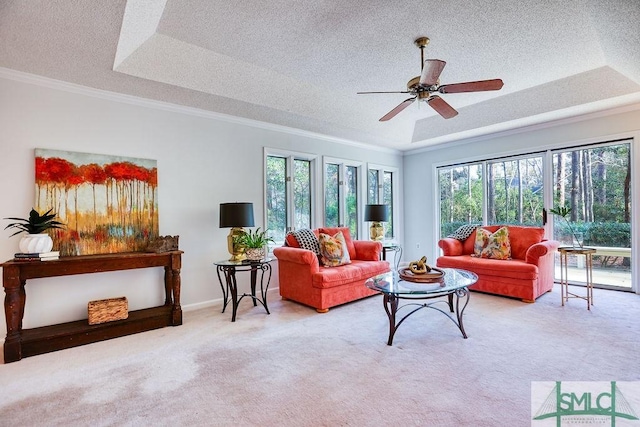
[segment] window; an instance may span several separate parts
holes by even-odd
[[[277,243],[283,242],[287,232],[293,229],[308,228],[313,228],[313,192],[315,157],[309,155],[280,152],[265,150],[265,204],[266,222],[269,234]]]
[[[367,176],[367,204],[383,204],[389,206],[389,222],[385,224],[385,238],[390,240],[395,237],[395,231],[397,222],[396,217],[397,196],[396,189],[398,185],[395,179],[398,173],[397,169],[381,166],[369,165]]]
[[[339,213],[340,209],[340,183],[339,170],[340,168],[338,164],[327,163],[325,166],[325,217],[324,224],[328,227],[337,227],[340,223],[340,217]]]
[[[329,158],[324,158],[324,194],[325,208],[324,215],[325,217],[324,224],[329,227],[344,226],[348,227],[352,236],[359,236],[359,214],[360,210],[359,203],[359,178],[360,164],[344,160]]]
[[[613,143],[553,151],[553,206],[567,206],[572,209],[566,220],[553,216],[553,237],[564,244],[571,245],[574,239],[579,240],[586,246],[597,248],[593,258],[593,284],[625,290],[631,288],[631,226],[632,210],[631,145],[628,140]],[[584,282],[584,274],[579,267],[582,259],[569,259],[568,279],[573,282]]]
[[[503,159],[487,163],[487,224],[517,224],[542,226],[544,201],[543,196],[543,159],[541,155],[532,157]]]
[[[482,223],[483,217],[483,164],[475,163],[438,169],[438,181],[440,193],[440,236],[446,236],[452,234],[460,225],[471,223]]]
[[[631,235],[632,179],[631,144],[629,140],[553,149],[542,153],[437,167],[439,194],[440,237],[451,235],[460,225],[469,223],[490,224],[517,224],[543,226],[544,212],[552,207],[567,206],[571,208],[569,223],[555,216],[549,215],[548,233],[553,232],[553,238],[566,245],[572,244],[574,238],[582,240],[584,244],[597,250],[593,257],[593,280],[595,285],[619,289],[631,289],[631,260],[632,242]],[[580,270],[580,260],[569,260],[569,280],[576,283],[584,282],[584,272]],[[559,269],[555,275],[559,279]]]
[[[440,237],[449,235],[462,225],[470,223],[542,225],[544,204],[543,191],[543,156],[535,155],[456,165],[438,168],[438,182],[440,194]]]

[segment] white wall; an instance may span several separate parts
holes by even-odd
[[[406,154],[404,164],[404,220],[404,260],[418,259],[425,254],[433,264],[440,252],[437,247],[438,227],[436,223],[437,215],[437,188],[435,176],[435,167],[462,161],[468,161],[544,150],[560,146],[600,142],[621,138],[634,138],[633,149],[635,172],[632,188],[637,188],[638,184],[637,174],[640,169],[640,105],[619,108],[615,114],[600,113],[582,117],[579,122],[575,119],[541,127],[533,127],[526,131],[506,133],[502,135],[480,138],[464,143],[445,144],[441,147]],[[634,196],[632,209],[637,219],[640,206],[638,198]],[[634,232],[634,243],[638,241],[638,222],[632,225]],[[636,244],[634,260],[638,258],[638,244]],[[638,194],[637,190],[633,190],[634,195]]]
[[[320,154],[401,168],[403,159],[399,153],[388,150],[370,150],[357,145],[342,144],[297,132],[286,132],[217,119],[210,114],[189,114],[178,112],[173,107],[161,108],[161,104],[143,101],[120,102],[108,94],[96,96],[97,92],[60,84],[31,76],[6,72],[0,79],[0,218],[26,216],[35,201],[34,178],[34,148],[41,148],[153,159],[158,161],[160,235],[180,235],[180,248],[183,252],[181,305],[193,308],[209,304],[222,296],[213,261],[227,258],[226,237],[228,229],[218,229],[218,203],[237,201],[253,201],[257,226],[263,226],[263,147]],[[127,295],[131,310],[163,304],[162,268],[130,271],[33,280],[26,282],[27,300],[23,326],[27,328],[87,318],[87,301]],[[0,233],[0,261],[11,259],[18,250],[19,235],[8,239],[10,229]],[[0,321],[0,338],[6,335],[6,324]],[[274,274],[272,288],[277,287],[277,278]]]

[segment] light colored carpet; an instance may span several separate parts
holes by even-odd
[[[640,299],[639,295],[596,289],[595,305],[590,313],[584,301],[573,300],[561,308],[558,285],[534,304],[473,292],[463,320],[469,337],[466,341],[452,322],[435,310],[422,310],[411,317],[398,329],[393,347],[386,346],[388,323],[380,295],[336,308],[324,314],[280,298],[274,291],[269,295],[271,314],[243,299],[236,323],[230,323],[230,312],[220,314],[220,306],[184,313],[184,325],[153,331],[30,358],[0,366],[0,424],[10,426],[101,425],[330,426],[428,425],[433,426],[531,426],[531,381],[640,381],[637,359],[640,349]],[[626,396],[638,409],[640,396]]]

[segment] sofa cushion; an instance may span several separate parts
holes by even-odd
[[[474,247],[474,256],[481,258],[489,258],[493,259],[506,260],[511,258],[511,248],[509,238],[509,232],[507,227],[502,227],[492,233],[484,228],[478,228],[476,231],[476,237]]]
[[[349,255],[352,260],[357,258],[356,250],[351,237],[350,232],[348,227],[332,227],[330,228],[320,228],[318,232],[323,233],[333,236],[339,231],[343,234],[348,249]]]
[[[544,236],[544,227],[509,226],[509,236],[511,247],[512,257],[521,260],[525,260],[527,251],[531,246],[542,241]]]
[[[312,230],[308,229],[301,229],[297,230],[291,231],[285,236],[285,241],[288,246],[304,249],[310,250],[316,254],[320,255],[320,246],[319,242],[318,237]]]
[[[456,268],[463,269],[474,272],[479,276],[496,276],[513,279],[534,280],[538,278],[538,266],[530,264],[522,260],[513,259],[509,260],[502,260],[483,258],[477,258],[470,255],[462,255],[460,256],[442,256],[437,259],[437,266],[447,268]]]
[[[343,232],[339,231],[333,236],[321,232],[319,235],[320,257],[321,264],[326,267],[335,267],[350,263],[350,258]]]
[[[350,264],[344,265],[336,268],[328,267],[320,267],[318,272],[312,275],[312,286],[316,288],[330,288],[338,286],[347,285],[359,281],[363,281],[369,278],[389,271],[389,264],[385,261],[367,261],[353,260]]]

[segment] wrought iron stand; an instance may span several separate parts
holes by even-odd
[[[268,258],[260,260],[240,262],[222,261],[216,262],[218,278],[222,289],[224,301],[223,306],[222,313],[224,313],[230,301],[232,304],[232,322],[236,321],[237,308],[240,302],[244,297],[248,297],[252,298],[254,306],[259,302],[264,308],[268,314],[270,314],[267,303],[267,293],[271,278],[272,269],[270,263],[273,259]],[[236,272],[241,272],[248,270],[251,274],[250,278],[251,282],[251,294],[243,293],[238,299]],[[261,271],[260,286],[260,297],[256,297],[256,288],[258,271]],[[221,276],[224,275],[224,282]]]
[[[465,339],[467,338],[462,319],[464,311],[469,301],[469,292],[467,288],[463,287],[447,293],[442,293],[434,295],[426,294],[411,297],[405,296],[400,296],[390,293],[384,293],[383,303],[389,320],[389,336],[387,344],[391,347],[395,333],[404,320],[417,311],[426,308],[430,308],[439,311],[449,318],[459,329]],[[437,298],[447,295],[447,302],[450,313],[454,313],[454,307],[453,296],[455,295],[456,299],[455,304],[455,318],[445,311],[435,305],[439,303],[445,303],[442,300],[429,303],[409,303],[399,307],[399,300],[403,299],[408,300],[423,300]],[[398,311],[403,307],[416,306],[415,308],[405,315],[396,323],[396,316]],[[460,305],[461,298],[464,298],[464,304]]]

